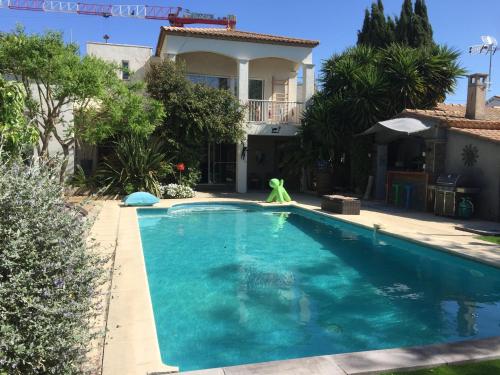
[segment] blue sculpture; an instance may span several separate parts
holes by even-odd
[[[153,195],[149,193],[145,192],[135,192],[125,197],[123,200],[124,205],[129,206],[151,206],[157,203],[159,203],[159,199]]]

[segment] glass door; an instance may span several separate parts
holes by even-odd
[[[236,173],[236,144],[221,144],[209,143],[207,147],[207,159],[206,163],[202,163],[203,167],[202,174],[207,177],[202,179],[208,184],[227,185],[235,185]]]

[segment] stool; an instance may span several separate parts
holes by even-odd
[[[405,193],[406,197],[405,206],[406,209],[410,209],[411,203],[411,197],[413,189],[413,185],[409,184],[406,184],[405,187]]]
[[[399,204],[400,186],[400,184],[396,183],[395,183],[392,184],[393,196],[393,202],[397,207]]]

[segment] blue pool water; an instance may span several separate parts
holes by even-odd
[[[345,352],[438,343],[500,335],[500,270],[410,242],[384,235],[298,208],[263,208],[253,205],[219,204],[177,205],[169,209],[138,209],[141,236],[161,355],[164,362],[188,370]]]

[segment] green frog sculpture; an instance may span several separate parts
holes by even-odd
[[[266,203],[277,202],[282,203],[291,201],[291,199],[284,187],[284,181],[283,179],[279,180],[275,178],[274,178],[269,181],[269,185],[272,189],[272,190],[266,201],[268,202]]]

